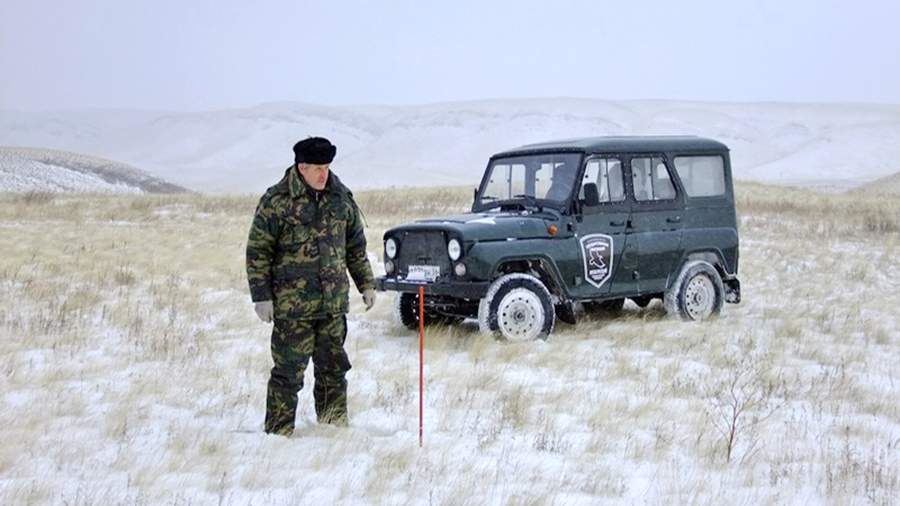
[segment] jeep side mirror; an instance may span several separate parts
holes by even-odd
[[[590,207],[599,205],[599,193],[598,188],[596,183],[588,183],[584,185],[584,193],[585,197],[584,201],[586,206]]]

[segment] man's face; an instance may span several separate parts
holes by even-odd
[[[325,187],[328,179],[329,169],[329,164],[318,165],[301,163],[298,166],[298,171],[309,186],[316,190],[323,190]]]

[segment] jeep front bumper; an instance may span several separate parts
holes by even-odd
[[[438,280],[434,282],[414,282],[394,277],[382,276],[376,278],[376,290],[381,291],[394,291],[412,293],[417,293],[420,287],[424,287],[426,295],[450,296],[467,299],[482,299],[486,294],[491,282],[461,281],[444,281]]]

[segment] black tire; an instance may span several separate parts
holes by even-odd
[[[490,334],[501,340],[516,341],[528,341],[538,339],[546,340],[553,331],[556,318],[556,312],[549,292],[544,284],[537,278],[528,274],[515,273],[505,275],[494,281],[479,306],[479,327],[482,332]]]
[[[400,324],[409,329],[413,330],[418,328],[419,313],[418,300],[418,294],[412,293],[401,293],[397,294],[395,302],[395,315]]]
[[[675,315],[686,321],[699,321],[713,318],[720,314],[724,304],[724,286],[718,271],[710,263],[703,261],[691,261],[684,265],[676,281],[665,294],[664,301],[667,312],[671,315]]]
[[[584,307],[586,311],[593,315],[602,316],[616,316],[622,313],[625,300],[623,297],[618,299],[614,299],[597,302],[585,302]]]
[[[405,293],[401,292],[397,294],[395,302],[395,315],[398,322],[405,327],[412,330],[418,329],[419,325],[419,300],[418,293]],[[451,325],[461,323],[464,318],[436,314],[426,306],[425,315],[425,326],[438,325]],[[426,295],[426,303],[428,298]]]

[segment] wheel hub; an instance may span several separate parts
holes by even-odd
[[[703,319],[707,317],[713,312],[715,299],[715,292],[713,284],[707,275],[697,275],[690,280],[685,290],[685,305],[687,312],[692,319]]]
[[[517,341],[533,340],[541,331],[544,325],[544,311],[540,300],[532,291],[524,289],[517,289],[504,296],[499,305],[497,313],[497,319],[499,330],[508,340]]]

